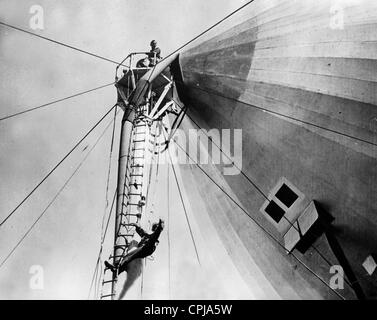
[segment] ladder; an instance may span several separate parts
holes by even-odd
[[[133,240],[136,231],[133,223],[138,224],[140,220],[145,223],[147,218],[143,214],[149,194],[151,175],[151,162],[147,162],[156,155],[156,131],[154,136],[151,131],[172,106],[174,102],[171,97],[174,93],[174,83],[170,71],[164,71],[179,55],[174,55],[159,64],[158,72],[153,74],[154,68],[132,68],[132,56],[139,53],[131,53],[116,67],[116,86],[118,93],[118,102],[125,112],[122,122],[121,133],[117,191],[118,195],[116,208],[114,249],[113,254],[109,259],[115,267],[119,267],[122,259],[135,244]],[[117,274],[105,267],[102,280],[102,288],[99,299],[114,299],[116,295]],[[118,71],[127,59],[129,65],[123,70],[124,76],[119,80]],[[158,81],[154,82],[157,77]]]
[[[132,240],[135,234],[135,230],[134,226],[130,226],[131,223],[139,223],[142,216],[143,208],[144,207],[142,197],[145,197],[144,189],[144,178],[146,175],[146,163],[150,133],[149,120],[144,117],[146,107],[144,106],[138,110],[133,124],[128,153],[124,184],[123,189],[118,195],[122,197],[122,203],[121,222],[117,231],[116,236],[115,252],[119,252],[119,254],[110,256],[110,263],[113,263],[115,258],[123,258],[127,253]],[[112,286],[117,284],[117,275],[113,274],[112,270],[105,267],[102,282],[102,288],[100,298],[102,301],[104,299],[109,300],[114,298],[116,292],[112,292]]]

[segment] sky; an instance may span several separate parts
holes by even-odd
[[[4,22],[116,61],[121,61],[129,52],[149,50],[149,40],[156,39],[164,56],[195,36],[244,3],[244,0],[159,0],[94,0],[56,1],[0,0],[0,21]],[[99,248],[102,221],[106,206],[106,184],[111,134],[111,126],[79,171],[11,257],[0,269],[0,299],[86,299]],[[116,101],[116,89],[111,86],[63,102],[0,122],[0,218],[4,219],[24,197]],[[0,118],[36,106],[114,81],[115,64],[113,64],[0,25]],[[19,209],[0,229],[0,256],[1,262],[46,206],[93,145],[111,119],[110,115]],[[189,240],[181,206],[177,201],[171,203],[173,212],[171,234],[179,238],[172,250],[174,254],[173,298],[224,298],[214,296],[214,292],[221,292],[218,281],[211,277],[211,272],[197,272],[194,252],[187,248]],[[147,283],[146,288],[147,297],[165,299],[169,298],[166,282],[166,238],[162,243],[160,262],[156,261],[155,271],[146,274]],[[34,4],[43,7],[44,29],[35,31],[30,28],[30,9]],[[35,267],[43,270],[43,289],[30,288]],[[116,152],[119,140],[116,135],[109,195],[110,200],[115,187]],[[166,212],[167,200],[156,199],[154,203],[156,210]],[[105,256],[109,254],[111,243],[111,234],[104,248]],[[172,199],[177,194],[176,187],[171,187]],[[207,287],[197,290],[207,278]],[[225,28],[235,20],[226,23],[217,29]],[[116,120],[118,133],[121,113]],[[195,278],[181,277],[195,273]],[[167,167],[160,174],[167,174]]]

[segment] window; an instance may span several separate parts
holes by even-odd
[[[276,185],[270,192],[267,199],[264,203],[260,210],[274,225],[279,231],[283,233],[287,232],[290,226],[290,222],[295,221],[304,208],[307,204],[304,200],[305,196],[302,192],[289,181],[285,177],[281,177]]]
[[[286,207],[290,208],[294,202],[298,199],[298,195],[295,193],[284,183],[277,193],[276,192],[276,196]]]
[[[267,207],[265,209],[266,212],[270,215],[272,219],[278,223],[284,215],[285,213],[285,211],[281,208],[272,200],[271,200]]]

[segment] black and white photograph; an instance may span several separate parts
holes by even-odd
[[[203,319],[207,316],[232,316],[232,301],[301,300],[377,300],[377,0],[0,0],[0,300],[145,301],[141,316],[185,317]],[[169,305],[169,301],[198,301],[181,307]]]

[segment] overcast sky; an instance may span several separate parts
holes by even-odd
[[[86,299],[99,247],[102,219],[105,208],[105,192],[111,133],[110,129],[65,190],[3,267],[0,268],[0,299]],[[36,33],[114,60],[119,61],[131,51],[149,50],[150,39],[156,39],[164,56],[245,2],[241,0],[158,0],[94,0],[56,1],[0,0],[0,20],[30,31],[30,8],[37,3],[44,9],[44,28]],[[28,114],[0,122],[0,219],[4,218],[105,112],[115,103],[116,89],[111,86]],[[0,25],[0,118],[4,116],[113,81],[115,65]],[[222,284],[208,273],[198,271],[180,203],[172,202],[171,236],[177,238],[172,249],[173,283],[171,298],[224,298]],[[32,224],[88,151],[103,130],[109,117],[8,221],[0,230],[0,257],[2,261],[24,233]],[[168,299],[166,264],[166,238],[162,239],[160,259],[155,265],[146,275],[146,297]],[[35,265],[44,269],[44,290],[32,290],[29,284],[31,276],[30,268]],[[166,213],[167,200],[156,201],[155,210]],[[161,174],[161,189],[166,188],[166,167]],[[109,255],[112,237],[106,244],[104,258]],[[114,190],[116,174],[112,174],[110,190]],[[172,197],[176,194],[176,187],[171,187]],[[114,156],[113,169],[118,161]]]

